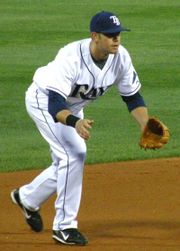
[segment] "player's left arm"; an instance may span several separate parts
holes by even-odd
[[[148,111],[146,107],[138,107],[136,108],[131,111],[131,115],[133,116],[140,126],[142,133],[147,123],[149,118],[148,113]]]
[[[127,105],[128,109],[132,116],[133,116],[140,126],[141,130],[141,135],[139,143],[139,146],[144,149],[158,149],[164,146],[169,140],[170,135],[168,127],[164,124],[157,118],[153,117],[149,117],[148,112],[148,110],[146,106],[142,96],[138,93],[128,97],[122,97],[124,101]]]
[[[148,110],[145,103],[143,98],[140,94],[139,92],[138,92],[131,96],[122,96],[123,101],[125,102],[129,111],[133,117],[138,123],[140,125],[141,131],[143,131],[146,125],[149,118],[148,111]]]

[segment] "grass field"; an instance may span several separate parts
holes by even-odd
[[[49,165],[50,160],[48,146],[41,137],[25,110],[24,101],[24,93],[31,81],[36,68],[46,64],[53,59],[60,47],[69,42],[89,36],[89,21],[92,15],[101,10],[107,10],[117,13],[126,27],[130,28],[131,32],[122,34],[122,43],[129,51],[143,86],[142,93],[146,101],[150,114],[161,118],[169,126],[171,133],[171,139],[168,145],[160,151],[143,151],[138,148],[139,132],[138,127],[129,114],[124,104],[114,88],[85,110],[86,116],[94,119],[95,123],[92,133],[92,137],[88,143],[87,163],[109,162],[126,160],[180,156],[180,109],[179,96],[180,92],[179,81],[180,46],[179,42],[180,36],[180,20],[179,16],[180,10],[180,4],[178,0],[116,0],[108,1],[104,0],[88,1],[71,0],[67,1],[53,0],[7,0],[0,2],[0,30],[1,34],[0,47],[0,77],[1,81],[0,98],[0,104],[1,108],[0,117],[0,172],[24,169],[39,168]]]

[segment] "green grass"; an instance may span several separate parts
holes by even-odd
[[[37,67],[44,65],[53,59],[60,47],[69,42],[89,36],[89,20],[94,13],[101,10],[109,10],[117,13],[121,18],[124,26],[131,28],[131,32],[122,34],[122,44],[129,50],[143,86],[142,92],[148,106],[150,114],[160,118],[169,126],[171,133],[171,140],[163,149],[156,151],[143,151],[138,148],[139,128],[129,114],[124,104],[114,88],[103,97],[85,109],[86,117],[94,118],[95,122],[92,132],[92,136],[88,143],[88,153],[86,163],[95,163],[139,159],[180,156],[180,111],[179,96],[180,92],[179,83],[180,76],[179,69],[180,47],[179,43],[180,33],[179,9],[180,5],[178,0],[133,0],[114,0],[110,1],[102,0],[91,1],[87,0],[83,1],[72,0],[68,1],[52,0],[7,0],[0,2],[0,30],[1,34],[0,45],[0,77],[1,81],[0,98],[0,171],[7,171],[45,167],[49,165],[50,161],[48,146],[41,137],[25,110],[24,101],[24,94]]]

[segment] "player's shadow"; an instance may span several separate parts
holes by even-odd
[[[95,223],[95,226],[93,223],[93,227],[92,231],[93,235],[99,238],[103,237],[110,238],[120,238],[141,239],[167,239],[171,238],[176,239],[176,235],[179,240],[180,232],[180,222],[166,221],[154,221],[148,220],[150,221],[144,220],[145,221],[128,220],[124,221],[106,220],[103,222],[99,222]],[[96,229],[95,233],[94,229]]]

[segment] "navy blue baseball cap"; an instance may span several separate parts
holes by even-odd
[[[111,12],[103,11],[96,14],[96,15],[92,17],[90,24],[90,31],[93,32],[102,33],[104,34],[119,33],[123,31],[129,31],[131,30],[123,27],[122,27],[121,23],[117,16],[113,13]]]

